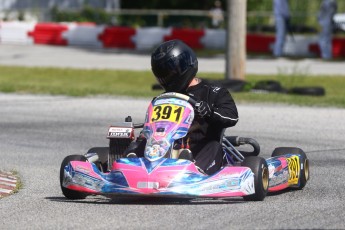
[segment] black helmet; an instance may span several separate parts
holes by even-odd
[[[170,40],[159,45],[154,51],[151,56],[151,64],[152,70],[155,76],[160,84],[166,91],[171,92],[182,92],[186,90],[189,84],[195,76],[198,70],[198,63],[197,58],[193,50],[183,42],[179,40]]]

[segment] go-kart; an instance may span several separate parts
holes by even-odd
[[[89,195],[103,195],[107,197],[136,197],[196,198],[201,197],[218,198],[241,197],[245,200],[256,201],[263,201],[268,192],[280,191],[289,188],[302,189],[306,184],[309,178],[309,161],[302,149],[291,147],[281,147],[274,150],[271,158],[265,159],[258,156],[261,147],[254,139],[232,136],[222,136],[220,141],[224,151],[224,164],[222,168],[212,175],[207,175],[197,167],[192,159],[181,159],[180,154],[185,150],[185,146],[176,149],[174,144],[186,136],[194,118],[194,107],[197,102],[187,95],[175,93],[164,93],[153,100],[150,104],[146,113],[145,124],[133,124],[129,116],[124,122],[113,124],[108,131],[109,147],[93,147],[84,155],[70,155],[63,160],[60,170],[60,186],[65,197],[69,199],[83,199]],[[124,153],[130,144],[135,138],[134,128],[142,128],[141,135],[145,135],[146,141],[144,157],[125,157]],[[241,145],[248,145],[252,151],[239,150]]]

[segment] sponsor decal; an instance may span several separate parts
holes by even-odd
[[[116,137],[129,138],[130,137],[130,133],[115,132],[109,132],[108,136],[111,137]]]
[[[137,182],[137,188],[142,189],[146,188],[151,189],[159,189],[159,182],[139,182],[141,181]]]
[[[213,92],[218,93],[216,92],[220,90],[220,88],[218,87],[214,87],[213,90]]]
[[[235,191],[240,189],[241,187],[241,179],[239,178],[229,178],[225,179],[224,177],[224,179],[212,181],[209,181],[205,183],[200,183],[192,185],[189,188],[190,191],[194,190],[201,194],[207,194],[223,192],[228,191]]]
[[[131,136],[131,134],[133,130],[132,128],[128,128],[114,127],[110,127],[109,129],[108,136],[106,137],[111,138],[130,138]]]
[[[269,174],[269,185],[270,187],[274,187],[279,185],[287,183],[289,178],[289,174],[288,169],[287,167],[283,168],[280,160],[276,160],[268,164]]]
[[[128,128],[114,127],[110,127],[109,130],[109,132],[129,132],[132,130]]]
[[[211,193],[215,193],[222,192],[229,190],[235,190],[240,189],[240,179],[238,178],[232,178],[228,180],[217,181],[209,183],[202,185],[200,191]]]
[[[299,157],[297,156],[293,156],[286,159],[288,163],[289,179],[288,181],[289,185],[296,184],[298,184],[300,170],[300,166]]]
[[[154,102],[153,105],[154,106],[166,104],[175,105],[186,106],[187,102],[181,99],[174,98],[170,98],[164,99],[160,98]]]
[[[271,176],[270,175],[269,186],[272,187],[279,185],[284,184],[288,181],[289,177],[288,169],[286,168],[282,170],[275,173]]]

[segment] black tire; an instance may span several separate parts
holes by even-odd
[[[113,162],[117,159],[119,159],[123,157],[125,152],[132,140],[131,139],[127,139],[113,138],[115,139],[110,139],[109,146],[109,154],[108,165],[108,169],[111,170],[112,168]]]
[[[277,147],[272,153],[272,157],[281,156],[281,155],[290,154],[298,154],[301,156],[300,159],[300,171],[299,182],[298,186],[294,187],[290,187],[293,188],[298,189],[300,190],[304,188],[308,181],[310,177],[309,166],[309,160],[307,157],[307,156],[303,150],[299,148],[293,147]]]
[[[66,157],[65,157],[61,164],[60,173],[60,186],[63,194],[66,198],[71,199],[85,199],[87,195],[87,194],[80,192],[68,189],[68,188],[63,187],[62,182],[63,182],[64,174],[64,167],[68,165],[70,161],[82,161],[86,162],[87,160],[85,156],[81,155],[70,155]]]
[[[242,162],[242,166],[245,166],[250,168],[254,174],[254,181],[255,193],[251,195],[246,196],[242,197],[247,201],[263,201],[267,194],[269,185],[268,183],[269,181],[269,175],[268,166],[266,160],[260,157],[254,156],[249,156]]]
[[[87,153],[97,153],[99,159],[96,163],[95,161],[96,166],[101,170],[99,171],[106,172],[108,168],[109,151],[109,147],[93,147],[88,150]]]
[[[279,93],[286,93],[287,90],[282,87],[280,83],[280,82],[272,80],[262,80],[257,82],[252,89],[254,91],[272,92]]]
[[[316,96],[324,96],[325,94],[326,93],[324,88],[322,87],[294,87],[289,90],[289,94],[303,95]]]
[[[246,85],[249,84],[245,81],[236,79],[218,80],[209,80],[203,79],[203,80],[215,85],[218,86],[226,88],[231,92],[240,92],[244,90]]]

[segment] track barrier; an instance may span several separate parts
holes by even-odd
[[[142,51],[148,51],[152,49],[161,42],[173,39],[180,39],[190,46],[194,49],[212,49],[225,50],[226,46],[226,33],[224,29],[210,29],[172,28],[150,27],[137,28],[117,26],[97,25],[93,23],[39,23],[17,22],[0,22],[0,44],[16,44],[31,45],[36,44],[66,46],[84,46],[108,49],[108,48],[127,49]],[[295,35],[294,37],[288,36],[284,48],[285,55],[290,56],[311,57],[320,56],[317,35]],[[246,47],[248,53],[252,53],[271,54],[275,39],[274,34],[269,34],[247,33]],[[333,56],[337,58],[345,57],[345,38],[341,37],[333,37]]]

